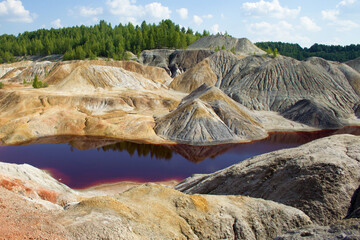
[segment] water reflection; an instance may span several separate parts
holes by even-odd
[[[205,146],[194,146],[182,144],[178,144],[176,145],[171,145],[167,146],[168,148],[184,157],[186,159],[194,163],[199,163],[209,158],[213,158],[226,152],[230,149],[234,147],[239,144],[225,144],[221,145]]]
[[[73,188],[83,188],[94,184],[126,180],[143,182],[154,181],[162,181],[170,179],[180,180],[190,176],[195,173],[204,174],[211,173],[230,166],[253,156],[281,149],[295,147],[321,137],[343,133],[349,133],[360,135],[360,128],[347,128],[339,130],[312,132],[274,133],[264,140],[241,144],[228,144],[212,146],[166,145],[141,144],[129,142],[121,142],[117,139],[92,137],[60,136],[56,137],[37,139],[24,145],[16,146],[1,146],[0,159],[4,162],[21,164],[26,163],[41,169],[48,169],[54,177]],[[158,158],[162,161],[153,161]]]
[[[100,148],[96,148],[99,150],[103,150],[104,152],[111,151],[115,151],[120,152],[127,151],[132,157],[136,152],[138,157],[144,157],[149,156],[152,158],[160,159],[171,160],[173,152],[167,147],[162,145],[143,144],[139,144],[130,142],[120,142],[113,144],[104,146]]]
[[[344,127],[344,128],[336,130],[325,130],[309,132],[282,132],[270,133],[268,138],[260,141],[266,142],[277,143],[279,143],[304,144],[317,139],[327,137],[332,135],[345,134],[360,135],[360,127]]]
[[[173,159],[173,154],[175,153],[194,163],[199,163],[209,158],[214,158],[229,151],[238,152],[251,150],[255,152],[258,151],[260,155],[262,150],[257,150],[258,147],[271,146],[285,144],[293,146],[297,146],[321,138],[338,134],[347,134],[360,135],[360,127],[346,127],[339,130],[325,130],[309,132],[280,132],[270,133],[268,137],[265,139],[248,143],[236,144],[228,144],[204,146],[195,146],[183,144],[169,145],[164,145],[142,144],[125,141],[121,142],[117,139],[102,137],[80,136],[58,136],[41,138],[25,143],[28,144],[33,144],[52,143],[59,144],[68,143],[72,152],[74,149],[83,150],[96,149],[99,151],[110,152],[108,151],[121,152],[127,152],[132,158],[135,154],[139,157],[149,157],[158,159],[169,160]]]

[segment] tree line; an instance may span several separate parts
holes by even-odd
[[[195,41],[204,36],[209,35],[209,32],[204,30],[203,33],[195,32],[192,29],[181,27],[170,20],[164,20],[157,24],[147,24],[144,20],[141,25],[134,26],[131,22],[125,25],[120,24],[113,27],[102,19],[99,23],[93,26],[79,26],[56,29],[42,29],[35,31],[22,33],[17,36],[4,34],[0,36],[0,63],[13,62],[19,56],[44,56],[54,54],[64,54],[64,60],[81,59],[89,58],[92,59],[99,57],[111,58],[117,60],[122,60],[127,58],[126,52],[130,51],[135,54],[139,55],[144,49],[171,48],[185,48]]]
[[[308,48],[303,48],[298,44],[287,43],[279,42],[258,42],[254,44],[265,51],[270,48],[271,49],[278,49],[279,54],[301,60],[314,56],[323,58],[327,60],[337,61],[340,62],[344,62],[360,57],[360,44],[353,44],[346,46],[333,45],[315,44]]]

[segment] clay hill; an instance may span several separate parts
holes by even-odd
[[[357,71],[360,72],[360,58],[355,58],[357,59],[351,60],[345,63]]]
[[[2,79],[6,79],[7,85],[0,93],[0,124],[0,137],[7,145],[27,141],[41,137],[63,135],[96,136],[115,137],[119,139],[129,139],[153,142],[164,142],[153,131],[154,122],[152,114],[175,108],[184,94],[170,93],[166,84],[171,78],[163,69],[144,66],[134,62],[92,61],[69,61],[71,62],[48,63],[53,67],[47,72],[38,75],[39,79],[50,84],[48,88],[35,89],[29,84],[18,84],[23,81],[22,69],[27,72],[29,68],[42,69],[43,63],[33,63],[29,66],[22,66],[18,63],[3,67],[7,72]]]
[[[353,118],[357,106],[360,100],[360,74],[345,64],[328,61],[320,58],[310,58],[305,61],[300,61],[287,57],[280,56],[275,58],[264,56],[249,56],[241,59],[227,51],[219,51],[199,63],[187,72],[175,78],[170,85],[174,89],[185,92],[191,92],[203,83],[218,87],[231,98],[252,110],[269,111],[277,112],[287,118],[313,127],[328,128],[337,128],[347,123],[345,119]],[[299,106],[307,102],[302,111],[298,111]]]
[[[256,55],[260,55],[265,53],[264,51],[258,48],[246,38],[241,38],[239,39],[224,35],[209,35],[211,36],[206,36],[200,39],[192,44],[187,48],[192,49],[210,49],[215,50],[216,48],[220,49],[224,48],[228,50],[231,50],[238,55],[243,56]]]
[[[234,101],[227,96],[219,89],[215,87],[209,87],[204,84],[183,99],[175,110],[166,115],[156,119],[155,131],[158,135],[177,142],[197,145],[216,144],[224,142],[237,142],[247,140],[253,140],[265,138],[267,135],[261,124],[252,114],[249,110]]]
[[[360,168],[359,155],[359,146],[360,137],[351,135],[338,135],[317,140],[301,146],[295,149],[289,149],[277,151],[255,157],[214,173],[206,175],[195,175],[185,180],[174,188],[180,191],[190,194],[235,195],[243,195],[275,201],[301,209],[315,222],[322,225],[326,225],[337,222],[348,215],[349,204],[355,191],[359,186]],[[352,212],[358,208],[354,206]],[[357,202],[355,197],[353,203]]]
[[[175,77],[185,72],[190,69],[195,65],[200,62],[207,57],[208,57],[214,53],[214,51],[205,49],[206,50],[181,50],[159,49],[154,50],[146,50],[142,52],[139,62],[145,65],[154,66],[160,67],[165,69],[168,74],[172,77]]]
[[[347,65],[318,58],[310,58],[305,61],[298,61],[289,57],[277,56],[268,56],[246,39],[237,39],[226,36],[217,35],[202,38],[185,50],[158,49],[144,51],[136,61],[107,61],[103,60],[83,61],[48,61],[51,57],[33,61],[26,61],[0,65],[0,80],[5,86],[0,91],[0,140],[6,144],[17,144],[45,137],[69,135],[107,137],[138,142],[157,143],[184,143],[194,145],[245,142],[265,138],[270,131],[290,131],[338,128],[350,125],[360,125],[359,114],[360,94],[360,73]],[[45,83],[50,85],[46,88],[35,89],[30,85],[35,76]],[[215,43],[223,45],[227,48],[235,48],[236,54],[226,50],[215,51],[211,48]]]

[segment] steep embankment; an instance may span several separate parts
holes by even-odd
[[[217,77],[210,67],[209,60],[205,59],[195,66],[183,74],[180,75],[174,78],[174,79],[169,86],[171,88],[175,90],[187,93],[189,93],[193,91],[199,87],[203,84],[205,84],[209,86],[215,86],[215,85],[217,81]]]
[[[8,64],[4,64],[0,65],[0,81],[7,81],[12,83],[16,83],[31,82],[34,78],[36,74],[40,79],[45,78],[56,64],[55,62],[46,61],[40,62],[24,61],[26,62],[20,62]]]
[[[154,50],[147,50],[143,51],[139,60],[141,64],[152,66],[160,67],[166,70],[171,77],[175,77],[193,67],[198,63],[207,57],[213,54],[214,52],[210,50],[177,50],[159,49]]]
[[[156,123],[155,130],[158,135],[171,140],[182,143],[199,144],[213,144],[229,142],[240,142],[264,138],[267,134],[258,121],[253,117],[251,112],[244,107],[235,102],[228,97],[220,90],[215,87],[209,87],[204,84],[183,99],[177,108],[173,111],[166,115],[156,119]]]
[[[209,175],[195,175],[187,179],[175,188],[189,194],[243,195],[271,200],[295,207],[305,212],[314,222],[325,225],[340,220],[346,216],[350,205],[350,201],[354,192],[359,187],[360,171],[360,147],[359,143],[360,137],[351,135],[337,135],[311,142],[297,148],[277,151],[255,157]]]

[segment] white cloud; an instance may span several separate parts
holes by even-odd
[[[291,42],[298,43],[303,46],[310,46],[311,42],[310,38],[309,38],[298,33],[293,25],[285,21],[281,21],[273,24],[268,22],[263,21],[263,22],[254,23],[247,26],[248,32],[258,37],[257,38],[256,41],[276,41]]]
[[[321,10],[322,18],[325,20],[336,21],[338,19],[339,11],[340,10],[323,10],[322,12]]]
[[[25,9],[21,1],[19,0],[6,0],[1,2],[0,3],[0,17],[4,17],[6,21],[13,22],[22,22],[29,23],[33,22],[33,19],[36,18],[36,15],[31,15],[29,11]]]
[[[335,26],[337,31],[341,32],[348,31],[352,30],[359,27],[359,24],[351,20],[338,20],[335,22],[331,23],[331,25]]]
[[[219,33],[220,32],[219,29],[219,24],[216,24],[212,26],[211,29],[212,33],[215,34]]]
[[[128,23],[129,22],[133,24],[134,25],[139,25],[139,23],[135,17],[129,17],[131,16],[122,18],[122,21]]]
[[[62,28],[63,26],[61,23],[61,18],[60,20],[59,18],[51,22],[51,26],[54,28]]]
[[[313,20],[306,16],[300,18],[301,26],[305,28],[307,30],[311,32],[317,32],[321,30],[321,26],[320,28]]]
[[[321,12],[323,20],[328,20],[330,25],[335,27],[337,31],[341,32],[345,31],[349,31],[359,27],[359,24],[351,20],[344,20],[339,18],[339,14],[340,14],[339,10],[325,10]]]
[[[132,3],[133,1],[130,2],[130,0],[108,0],[107,3],[107,4],[109,7],[110,12],[114,15],[131,16],[140,15],[140,16],[144,14],[144,11],[142,6],[133,5]]]
[[[301,6],[296,9],[291,9],[287,7],[282,7],[279,2],[279,0],[273,0],[272,2],[268,2],[263,0],[261,0],[257,2],[246,2],[242,4],[243,9],[250,13],[249,14],[253,13],[263,15],[269,15],[272,17],[280,19],[289,17],[294,18],[300,13],[301,9]]]
[[[213,15],[211,14],[206,14],[208,15],[203,15],[202,18],[208,19],[212,19],[213,17]]]
[[[194,23],[198,25],[202,24],[203,23],[203,19],[200,17],[196,15],[194,15],[193,18]]]
[[[329,45],[342,45],[341,43],[341,39],[337,37],[332,38],[334,39],[330,39],[324,42],[324,44]]]
[[[336,7],[338,8],[339,7],[350,5],[355,3],[357,1],[355,0],[344,0],[340,2],[339,3]]]
[[[107,0],[106,4],[109,8],[110,13],[118,16],[124,21],[129,21],[135,24],[138,18],[143,18],[147,16],[153,19],[157,20],[170,18],[171,11],[168,7],[164,6],[160,3],[156,2],[153,2],[144,6],[140,5],[136,5],[136,0]]]
[[[152,2],[154,3],[147,4],[145,7],[145,11],[151,16],[157,19],[169,19],[170,17],[171,12],[169,8],[164,6],[161,5],[163,4],[156,2]]]
[[[103,13],[103,8],[99,7],[100,8],[92,8],[83,6],[79,8],[80,11],[80,15],[84,17],[91,17],[99,15]]]
[[[177,9],[176,11],[182,19],[187,19],[188,17],[188,9],[184,8],[179,8],[181,9]]]

